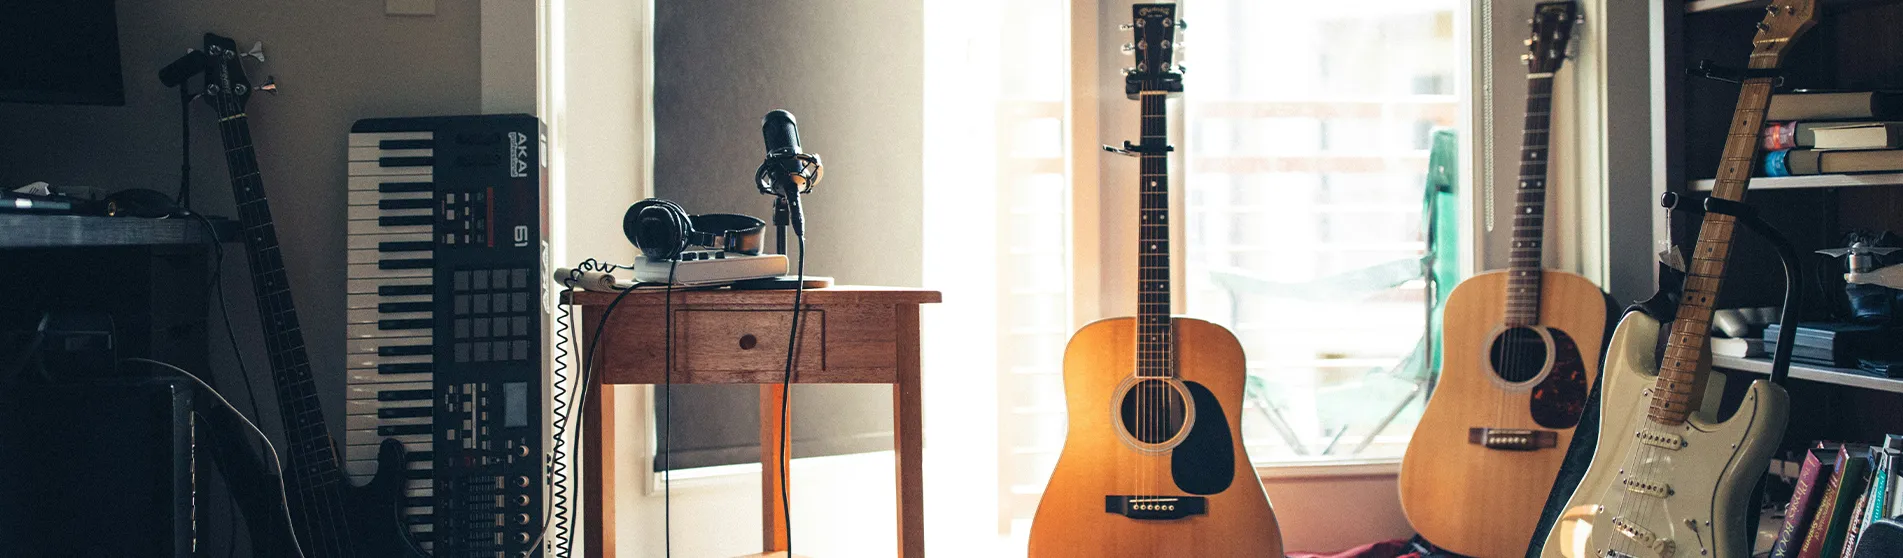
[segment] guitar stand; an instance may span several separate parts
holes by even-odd
[[[1783,87],[1785,80],[1784,76],[1778,69],[1758,68],[1741,68],[1721,66],[1708,59],[1701,60],[1693,67],[1687,68],[1686,72],[1689,76],[1703,78],[1731,84],[1742,84],[1743,81],[1756,78],[1771,78],[1773,89]]]
[[[1776,250],[1783,266],[1785,278],[1783,301],[1779,323],[1780,330],[1770,369],[1770,381],[1781,386],[1787,381],[1797,327],[1796,321],[1801,305],[1801,277],[1797,253],[1789,241],[1783,234],[1759,217],[1754,209],[1744,203],[1715,197],[1704,197],[1702,206],[1695,206],[1687,196],[1667,192],[1660,199],[1661,206],[1674,211],[1696,216],[1711,213],[1732,216],[1735,220],[1771,243]]]

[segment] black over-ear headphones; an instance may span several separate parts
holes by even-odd
[[[651,197],[635,204],[625,213],[623,223],[624,235],[651,260],[674,260],[691,247],[701,246],[744,255],[758,255],[761,251],[764,235],[765,222],[755,217],[737,214],[716,214],[690,215],[676,202]]]

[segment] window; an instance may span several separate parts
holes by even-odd
[[[1202,0],[1187,8],[1189,61],[1183,104],[1187,130],[1185,191],[1187,314],[1228,326],[1244,344],[1250,376],[1244,411],[1243,437],[1257,463],[1400,458],[1424,404],[1425,360],[1417,357],[1425,328],[1426,282],[1420,278],[1423,186],[1433,129],[1455,126],[1459,118],[1454,73],[1462,58],[1454,38],[1452,1],[1352,0],[1314,4],[1266,3],[1243,0]]]

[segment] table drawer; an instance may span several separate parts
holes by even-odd
[[[681,310],[676,313],[675,363],[680,370],[691,372],[743,372],[782,371],[785,367],[792,313],[788,310]],[[826,369],[826,310],[816,309],[802,311],[800,323],[801,342],[796,356],[797,370],[803,372],[818,372]]]

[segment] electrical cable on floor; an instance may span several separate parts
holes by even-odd
[[[296,531],[288,503],[288,492],[283,482],[283,463],[275,447],[261,429],[225,397],[198,376],[177,366],[156,360],[141,358],[126,358],[121,362],[136,362],[159,366],[184,375],[214,397],[234,414],[257,435],[268,451],[277,474],[277,482],[280,495],[280,502],[287,528],[293,547],[300,558],[306,556],[300,543],[297,539]]]

